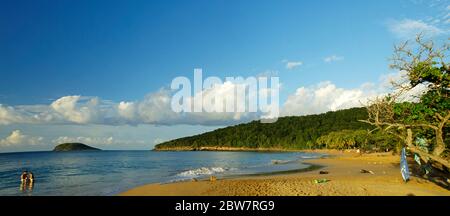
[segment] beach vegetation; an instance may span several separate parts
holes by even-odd
[[[408,41],[395,47],[391,67],[400,71],[404,76],[400,79],[392,81],[393,92],[385,96],[375,98],[367,104],[368,117],[364,122],[376,127],[375,130],[390,134],[398,138],[409,151],[419,155],[420,159],[427,163],[437,164],[448,169],[450,168],[449,152],[450,132],[449,122],[450,116],[450,79],[448,63],[448,57],[449,45],[446,41],[443,45],[437,46],[432,40],[426,40],[419,34],[413,44]]]
[[[316,141],[318,147],[329,149],[337,149],[341,150],[350,149],[359,149],[363,151],[388,151],[393,150],[397,152],[398,150],[398,142],[392,135],[380,133],[370,133],[366,130],[341,130],[343,131],[330,132],[329,134],[319,137]]]
[[[176,139],[156,145],[155,149],[168,149],[185,148],[194,150],[206,147],[236,148],[257,149],[280,149],[293,150],[310,149],[333,148],[353,148],[378,149],[383,150],[387,148],[393,149],[397,141],[390,136],[385,135],[381,133],[373,134],[367,133],[375,128],[357,120],[369,117],[365,108],[352,108],[350,109],[342,110],[315,115],[282,117],[273,123],[262,123],[258,121],[226,127],[198,135]]]

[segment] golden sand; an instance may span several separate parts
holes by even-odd
[[[333,156],[328,158],[308,160],[305,162],[325,166],[318,170],[279,175],[272,175],[252,177],[246,177],[231,179],[217,179],[217,181],[211,182],[209,180],[163,184],[149,184],[135,188],[120,194],[126,196],[171,196],[175,195],[188,196],[206,196],[213,195],[236,196],[329,196],[341,195],[372,196],[382,195],[395,196],[405,196],[409,195],[424,196],[429,195],[436,196],[450,196],[450,191],[435,184],[427,180],[416,177],[412,177],[407,183],[403,182],[399,169],[399,156],[388,153],[365,154],[361,155],[355,152],[323,151]],[[326,179],[330,181],[323,183],[315,183],[314,179]],[[374,173],[360,173],[361,169],[371,171]],[[320,171],[327,171],[329,174],[319,174]]]

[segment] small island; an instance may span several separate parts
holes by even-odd
[[[95,148],[82,143],[64,143],[56,146],[53,150],[53,151],[57,152],[74,151],[98,151],[102,149]]]

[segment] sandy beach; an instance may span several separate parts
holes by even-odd
[[[219,179],[213,182],[207,180],[161,184],[150,184],[134,188],[118,195],[127,196],[172,196],[176,195],[187,196],[213,196],[217,195],[230,196],[338,196],[342,195],[365,196],[377,196],[381,195],[394,196],[450,196],[450,191],[430,181],[417,177],[412,177],[406,184],[402,179],[399,169],[399,156],[388,153],[361,154],[354,152],[328,151],[320,151],[331,156],[326,158],[309,160],[305,162],[322,166],[322,168],[312,171],[273,175],[242,177],[227,179]],[[315,179],[326,179],[329,181],[322,183],[315,183]],[[361,169],[371,171],[371,173],[361,173]],[[329,174],[319,174],[321,170]]]

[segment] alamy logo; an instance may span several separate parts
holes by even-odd
[[[171,89],[178,91],[172,96],[171,105],[171,109],[175,112],[179,113],[184,112],[188,113],[192,112],[199,113],[203,112],[212,113],[212,112],[221,113],[225,112],[232,113],[253,113],[258,115],[262,122],[273,122],[277,120],[279,116],[279,77],[270,77],[270,87],[269,84],[269,77],[248,77],[244,79],[243,77],[226,77],[224,83],[219,77],[208,77],[203,80],[202,69],[194,69],[194,75],[193,90],[191,80],[186,77],[177,77],[172,80]]]

